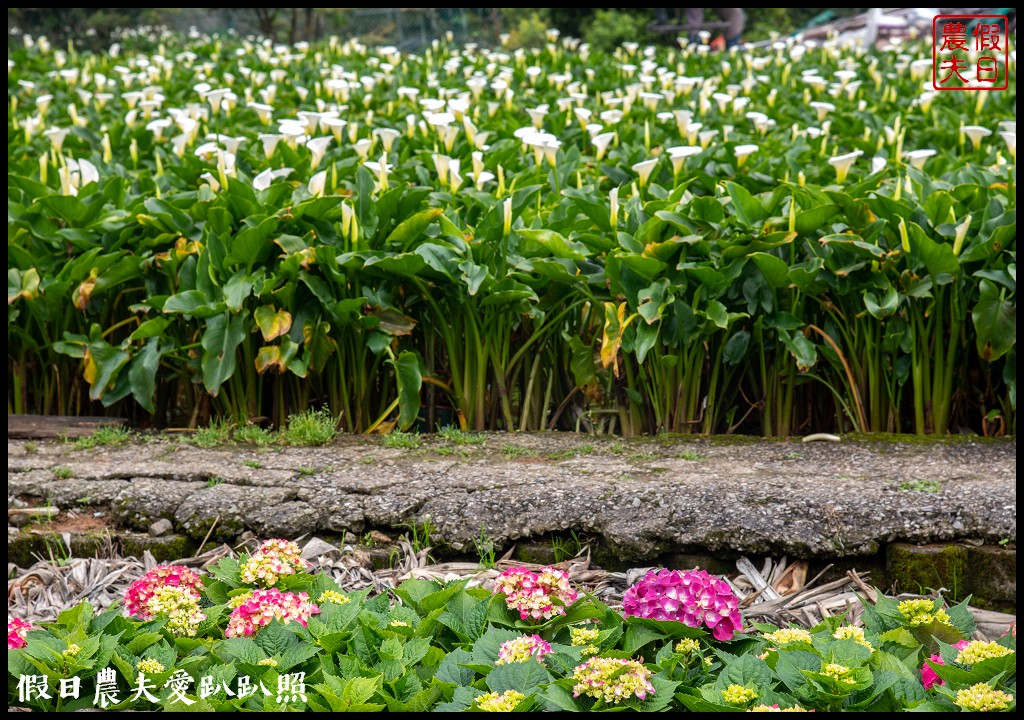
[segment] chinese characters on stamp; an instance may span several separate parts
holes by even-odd
[[[1007,17],[1000,15],[936,15],[933,19],[933,87],[938,90],[1006,90],[1009,85],[1009,38],[1007,32]]]

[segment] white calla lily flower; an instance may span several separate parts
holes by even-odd
[[[595,136],[591,140],[595,148],[595,159],[598,161],[602,160],[610,143],[616,138],[616,132],[606,132]]]
[[[1012,160],[1016,163],[1016,135],[1015,131],[1008,131],[1004,130],[999,132],[1005,143]],[[1013,124],[1015,128],[1015,123],[1013,123]]]
[[[67,136],[70,132],[70,128],[65,128],[51,127],[43,132],[44,137],[46,137],[50,140],[52,148],[57,152],[61,152],[63,144]]]
[[[361,161],[366,162],[370,152],[374,143],[373,139],[367,138],[363,138],[354,143],[353,147]]]
[[[326,187],[326,170],[322,170],[314,174],[310,179],[307,186],[308,190],[313,196],[320,197],[324,195]]]
[[[684,166],[686,158],[694,156],[702,152],[703,148],[696,146],[677,146],[667,148],[666,152],[668,153],[673,166],[673,173],[676,177]]]
[[[922,169],[927,159],[937,154],[937,151],[933,149],[919,149],[919,150],[906,151],[904,155],[914,168]]]
[[[377,187],[378,191],[383,192],[389,189],[388,180],[388,174],[394,167],[387,163],[387,153],[381,155],[379,162],[368,161],[363,163],[364,166],[376,175],[377,181]]]
[[[697,133],[695,139],[698,142],[702,149],[706,149],[718,134],[720,132],[716,129],[710,130],[703,130]],[[695,126],[699,126],[701,124],[694,124],[690,126],[692,131]],[[690,144],[694,144],[692,140]]]
[[[835,105],[828,102],[814,101],[809,103],[809,106],[815,109],[817,113],[817,118],[819,122],[823,122],[829,113],[835,110]]]
[[[450,162],[449,173],[449,188],[452,193],[456,193],[463,183],[463,178],[460,172],[460,168],[461,164],[459,160],[454,159]]]
[[[975,151],[979,149],[982,141],[985,137],[992,135],[992,131],[985,127],[974,125],[970,125],[962,127],[962,132],[969,138]]]
[[[828,162],[835,168],[837,176],[837,183],[840,184],[844,183],[850,169],[858,157],[864,154],[862,150],[855,150],[846,154],[829,158]]]
[[[754,144],[742,144],[734,147],[734,153],[737,159],[737,166],[742,167],[750,155],[759,151],[759,146]]]
[[[264,152],[265,158],[269,160],[274,153],[279,142],[284,141],[284,136],[280,134],[259,134],[258,138],[262,144]]]
[[[269,126],[273,120],[274,107],[268,104],[255,102],[248,102],[247,106],[256,112],[258,118],[261,123],[266,126]]]
[[[321,126],[327,131],[331,133],[335,140],[340,145],[342,142],[342,134],[344,129],[348,123],[344,120],[336,117],[326,117],[321,120]]]
[[[645,187],[647,184],[652,173],[658,162],[658,158],[654,157],[637,163],[632,166],[632,170],[638,174],[641,187]]]
[[[444,186],[448,184],[450,166],[452,159],[446,155],[434,153],[432,159],[441,185]]]
[[[68,157],[62,167],[58,169],[62,195],[77,196],[79,190],[92,182],[98,182],[100,177],[96,166],[87,160],[75,160]]]
[[[263,191],[269,188],[273,180],[286,177],[295,171],[291,168],[269,169],[264,170],[254,177],[252,181],[253,187],[256,191]]]
[[[375,128],[372,133],[380,138],[385,152],[390,152],[395,140],[401,136],[400,132],[391,128]]]
[[[307,140],[306,147],[311,153],[311,159],[310,170],[315,169],[320,163],[325,155],[330,144],[333,139],[333,136],[323,136]]]

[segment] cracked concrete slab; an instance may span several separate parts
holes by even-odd
[[[939,441],[846,441],[837,444],[666,437],[629,441],[550,433],[538,435],[488,434],[482,444],[463,445],[425,436],[417,449],[390,448],[379,438],[344,437],[320,448],[225,446],[202,450],[174,437],[160,436],[114,448],[79,450],[59,441],[8,441],[8,495],[66,506],[108,505],[122,529],[146,530],[157,517],[172,520],[175,530],[197,539],[229,540],[248,529],[263,537],[352,532],[430,522],[450,549],[470,552],[482,533],[500,547],[521,539],[574,531],[600,541],[617,557],[630,562],[694,548],[815,558],[871,555],[890,542],[1016,541],[1016,442],[952,438]]]

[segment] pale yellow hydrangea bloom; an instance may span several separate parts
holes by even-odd
[[[974,640],[958,652],[955,662],[965,665],[973,665],[986,659],[996,658],[1011,654],[1013,651],[995,642],[986,642],[978,640]]]
[[[165,670],[165,666],[158,661],[152,658],[145,658],[136,663],[136,668],[139,672],[150,675],[160,673]]]
[[[975,712],[1001,711],[1007,709],[1014,698],[1011,694],[995,689],[984,683],[979,683],[957,692],[955,703],[966,711]]]
[[[674,649],[676,653],[683,654],[689,654],[699,650],[700,645],[698,640],[691,638],[684,638],[677,643]]]
[[[836,663],[828,663],[820,670],[821,674],[825,675],[839,682],[853,684],[855,681],[848,676],[851,671],[849,667]]]
[[[570,628],[571,646],[585,646],[593,643],[599,638],[599,630],[595,628]]]
[[[258,665],[265,666],[274,667],[278,667],[278,662],[276,659],[268,657],[263,659],[258,662]]]
[[[726,703],[737,705],[743,705],[757,698],[757,693],[755,689],[736,684],[733,684],[721,692]]]
[[[853,626],[845,625],[838,627],[832,637],[838,639],[852,639],[857,643],[872,651],[874,650],[873,646],[865,639],[864,629]]]
[[[778,645],[783,645],[787,643],[798,642],[812,644],[812,636],[808,631],[800,628],[783,628],[773,632],[764,634],[763,637],[767,640]]]
[[[317,602],[319,603],[330,602],[339,605],[343,605],[351,602],[351,598],[339,592],[331,590],[326,590],[318,597]]]
[[[950,619],[944,610],[934,610],[934,601],[923,599],[901,601],[898,605],[898,609],[907,619],[910,626],[915,627],[929,624],[935,621],[949,625]]]
[[[500,694],[493,692],[482,694],[476,698],[476,703],[480,710],[491,712],[511,712],[525,698],[524,694],[515,690],[508,690]]]

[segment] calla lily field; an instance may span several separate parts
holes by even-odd
[[[632,435],[661,432],[779,436],[818,431],[1015,434],[1015,91],[952,93],[931,90],[926,43],[899,43],[882,50],[784,39],[760,48],[711,53],[706,46],[641,47],[631,42],[606,55],[552,29],[543,48],[456,46],[440,40],[416,55],[342,39],[290,45],[230,36],[137,35],[97,56],[25,36],[9,47],[8,412],[88,415],[110,407],[141,427],[263,419],[282,426],[290,415],[325,406],[345,432],[433,427],[443,413],[465,429],[523,431],[561,428]]]
[[[789,38],[714,54],[706,45],[622,46],[607,55],[551,29],[542,48],[436,41],[417,55],[342,38],[286,45],[255,37],[136,32],[97,55],[22,34],[8,47],[8,414],[120,414],[140,428],[262,421],[283,428],[291,417],[314,410],[353,434],[458,426],[469,430],[792,435],[825,432],[1016,435],[1015,91],[941,92],[931,89],[931,46],[904,40],[881,49]],[[978,711],[1015,709],[1015,625],[993,643],[975,639],[971,613],[941,600],[865,600],[861,627],[835,616],[813,628],[748,623],[728,581],[701,570],[653,569],[628,589],[621,611],[574,587],[563,570],[514,568],[487,582],[409,579],[391,593],[347,592],[326,574],[310,574],[295,542],[270,539],[254,551],[203,570],[158,565],[132,584],[120,605],[97,613],[85,602],[40,626],[9,618],[9,703],[37,710],[592,711]]]

